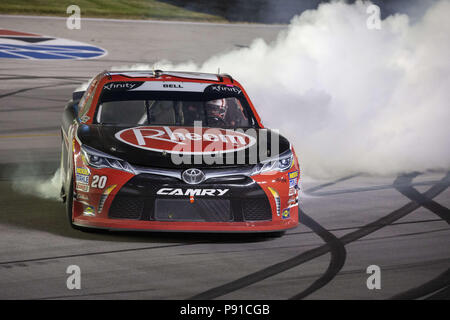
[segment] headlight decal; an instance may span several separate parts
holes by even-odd
[[[104,153],[96,150],[90,147],[83,145],[81,148],[83,161],[88,163],[89,166],[96,168],[111,168],[132,173],[135,174],[133,167],[127,162],[121,159]]]
[[[112,185],[105,189],[105,190],[101,196],[100,199],[98,207],[98,212],[101,213],[105,203],[110,193],[115,189],[117,185]]]
[[[276,208],[277,216],[280,216],[280,212],[281,202],[280,197],[278,193],[274,188],[270,187],[268,187],[269,190],[272,194],[274,198],[276,204]]]
[[[267,172],[276,171],[283,172],[288,170],[292,168],[294,164],[294,157],[292,151],[289,149],[281,154],[277,157],[273,159],[266,160],[260,163],[255,166],[251,175],[261,174]]]

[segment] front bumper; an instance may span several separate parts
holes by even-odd
[[[79,217],[74,220],[74,224],[78,226],[112,230],[133,231],[141,231],[145,230],[150,231],[172,231],[195,232],[270,232],[283,231],[297,227],[298,222],[293,221],[267,222],[234,222],[230,223],[194,222],[172,222],[150,221],[115,220],[111,219]]]
[[[282,182],[276,182],[272,176],[268,181],[267,177],[253,179],[246,176],[239,176],[210,179],[206,182],[199,185],[188,185],[176,178],[159,176],[150,174],[139,174],[131,178],[110,194],[102,206],[102,210],[93,214],[85,215],[86,205],[93,206],[85,201],[75,201],[73,223],[78,226],[119,230],[185,231],[208,232],[262,232],[279,231],[295,228],[298,224],[298,204],[288,205],[289,186]],[[266,185],[270,182],[271,186],[279,190],[280,198],[278,205]],[[210,191],[204,195],[200,194],[204,190],[222,190],[216,193]],[[289,216],[281,214],[288,209]],[[100,210],[94,207],[94,212]],[[189,192],[195,194],[190,197]]]

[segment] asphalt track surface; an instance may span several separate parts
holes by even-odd
[[[88,20],[83,21],[81,30],[72,31],[65,28],[65,20],[54,18],[32,18],[0,16],[1,28],[61,37],[97,45],[107,50],[109,55],[97,60],[64,61],[0,60],[0,215],[0,299],[312,299],[448,299],[450,295],[450,190],[450,174],[446,172],[412,172],[393,177],[377,177],[358,174],[331,181],[303,180],[301,202],[301,225],[280,238],[241,235],[108,232],[88,233],[72,230],[67,224],[63,203],[38,197],[13,186],[16,180],[50,179],[58,165],[60,149],[59,127],[63,107],[74,88],[100,71],[115,66],[154,62],[163,58],[178,62],[189,60],[200,62],[215,54],[246,46],[257,36],[272,41],[283,26],[209,24]],[[79,265],[82,272],[82,290],[68,290],[66,286],[68,265]],[[368,265],[378,265],[381,269],[381,290],[369,290],[366,285]]]

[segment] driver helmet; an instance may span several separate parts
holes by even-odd
[[[217,99],[215,100],[211,100],[206,103],[207,109],[210,115],[216,117],[220,117],[218,118],[224,119],[228,108],[225,99]]]

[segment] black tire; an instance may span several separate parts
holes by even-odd
[[[65,190],[64,183],[65,185],[64,172],[65,174],[64,166],[63,161],[64,163],[64,142],[62,130],[61,128],[61,153],[60,166],[61,184],[60,197],[63,203],[66,203],[67,196]]]
[[[85,232],[95,232],[96,230],[97,229],[81,227],[74,224],[72,220],[73,199],[74,198],[73,185],[73,176],[70,180],[68,193],[66,195],[66,203],[65,201],[66,207],[66,211],[68,219],[70,225],[73,229]]]
[[[73,190],[73,176],[70,180],[68,188],[68,192],[66,194],[66,199],[65,203],[66,207],[66,212],[70,226],[74,229],[79,230],[81,228],[73,224],[72,218],[73,202],[74,193]]]
[[[68,187],[69,191],[66,195],[66,203],[65,201],[66,207],[66,211],[68,219],[70,225],[73,229],[88,233],[95,233],[101,230],[99,230],[99,229],[87,227],[81,227],[74,224],[72,220],[72,216],[73,200],[74,196],[72,195],[74,194],[73,189],[73,176],[70,180],[69,189]]]

